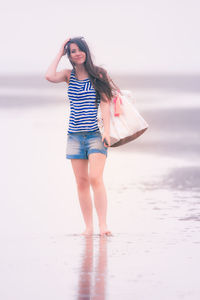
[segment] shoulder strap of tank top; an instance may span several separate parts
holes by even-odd
[[[72,68],[69,78],[69,83],[71,79],[72,78],[74,77],[74,73]]]

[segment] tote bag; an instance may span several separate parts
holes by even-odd
[[[121,94],[118,92],[115,97],[113,97],[110,103],[110,147],[117,147],[121,145],[125,144],[137,138],[141,135],[147,130],[148,126],[147,122],[143,118],[138,111],[133,103],[134,101],[133,96],[131,92],[126,90],[121,90]],[[100,106],[99,104],[97,117],[99,129],[102,135],[104,131],[103,121]]]

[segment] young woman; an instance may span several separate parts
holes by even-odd
[[[68,131],[67,136],[67,151],[66,158],[71,160],[73,170],[76,180],[80,205],[85,223],[86,228],[83,234],[88,235],[93,234],[92,202],[90,192],[90,184],[94,194],[94,202],[98,218],[100,235],[111,235],[106,223],[107,205],[107,199],[106,192],[103,180],[103,173],[107,155],[108,146],[110,146],[109,125],[109,103],[115,92],[118,88],[112,81],[103,68],[94,66],[88,46],[83,37],[78,37],[65,40],[61,47],[59,52],[49,67],[46,73],[46,80],[56,83],[61,82],[67,82],[68,86],[68,97],[70,101],[70,114]],[[65,69],[59,72],[55,71],[61,58],[66,53],[72,66],[72,69]],[[104,130],[103,136],[101,136],[98,126],[97,119],[97,112],[99,104],[100,106],[103,120]]]

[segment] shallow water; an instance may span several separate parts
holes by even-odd
[[[29,90],[26,95],[16,94],[17,103],[8,103],[5,97],[1,102],[0,118],[1,150],[1,200],[0,223],[1,250],[0,295],[2,299],[88,299],[154,299],[175,300],[179,299],[198,300],[200,291],[199,285],[200,221],[200,163],[199,154],[200,147],[199,130],[200,126],[198,93],[185,93],[185,106],[180,101],[180,93],[160,91],[156,93],[150,89],[142,94],[139,89],[134,91],[137,96],[137,107],[150,125],[149,129],[139,139],[118,148],[110,148],[104,174],[104,178],[108,197],[108,225],[114,235],[110,237],[99,237],[97,217],[94,209],[95,233],[93,237],[84,237],[80,235],[84,227],[77,196],[76,186],[69,159],[65,159],[67,118],[68,112],[59,90],[58,103],[51,101],[48,105],[48,96],[39,97]],[[147,93],[151,102],[146,100]],[[157,99],[163,99],[163,105]],[[50,95],[51,89],[45,92]],[[186,100],[190,98],[190,106]]]

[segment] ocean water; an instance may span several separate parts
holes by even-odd
[[[0,276],[1,282],[0,295],[2,299],[89,299],[134,299],[175,300],[179,299],[198,300],[200,291],[199,285],[200,221],[200,99],[199,76],[179,75],[174,76],[164,75],[128,75],[121,77],[113,74],[113,78],[121,88],[132,90],[134,97],[134,103],[149,125],[148,130],[136,140],[118,148],[110,148],[104,174],[104,181],[107,189],[108,203],[108,224],[114,236],[107,238],[99,238],[98,233],[97,218],[94,210],[95,232],[93,237],[84,238],[80,234],[84,227],[77,196],[76,186],[70,162],[65,159],[67,120],[69,113],[69,104],[67,98],[67,87],[64,83],[56,84],[48,82],[41,76],[17,76],[1,77],[0,97],[1,171],[1,201],[0,222],[1,254],[0,258],[1,268]]]

